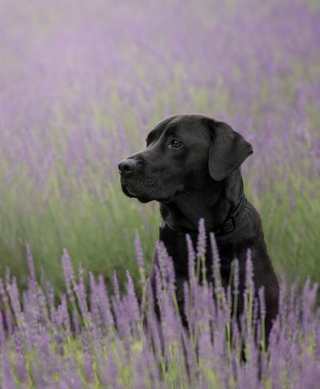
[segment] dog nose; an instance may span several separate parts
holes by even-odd
[[[138,162],[133,159],[123,159],[118,165],[119,173],[122,174],[126,174],[131,172],[137,169],[138,167]]]

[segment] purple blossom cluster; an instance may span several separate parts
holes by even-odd
[[[48,274],[58,270],[49,256],[67,246],[74,259],[80,255],[85,269],[94,260],[100,273],[107,254],[109,262],[116,259],[119,270],[129,257],[129,245],[116,240],[126,228],[129,232],[143,225],[148,234],[156,235],[158,222],[149,207],[145,210],[129,203],[119,196],[119,185],[114,189],[118,161],[145,146],[145,136],[155,124],[170,114],[195,112],[212,115],[229,123],[253,144],[255,158],[249,158],[243,166],[246,190],[259,210],[267,209],[267,239],[272,240],[269,231],[274,229],[273,216],[277,215],[277,239],[295,251],[300,258],[273,248],[276,270],[306,269],[295,233],[310,247],[310,270],[316,262],[317,205],[320,164],[319,108],[320,102],[320,52],[319,7],[316,0],[232,0],[223,2],[216,0],[166,0],[158,1],[72,0],[33,1],[24,5],[18,0],[2,0],[0,10],[0,209],[2,223],[0,227],[1,271],[11,262],[20,283],[23,279],[22,259],[26,242],[32,247],[36,265],[42,264]],[[144,257],[146,269],[153,243]],[[303,225],[299,225],[299,213],[293,214],[296,209],[303,214]],[[62,285],[61,279],[54,278],[54,288]],[[140,218],[128,228],[127,220]],[[108,263],[107,276],[111,277],[112,265]],[[283,204],[284,215],[277,212]],[[308,210],[308,199],[313,202]],[[119,272],[120,282],[125,277]]]
[[[268,184],[266,171],[282,175],[277,166],[287,163],[303,168],[302,160],[311,159],[313,163],[304,168],[309,177],[320,173],[320,139],[317,128],[320,97],[319,58],[319,9],[312,0],[264,0],[260,1],[246,0],[226,2],[202,0],[200,6],[198,1],[165,0],[160,2],[136,1],[94,0],[89,4],[83,0],[56,0],[47,4],[37,0],[27,6],[17,5],[16,1],[5,0],[1,8],[0,81],[0,142],[1,160],[6,182],[12,186],[19,185],[14,179],[23,171],[33,183],[44,186],[53,185],[52,178],[58,179],[61,187],[59,195],[63,198],[68,195],[68,185],[70,181],[77,187],[83,183],[92,194],[104,201],[102,194],[103,182],[111,180],[119,160],[135,151],[153,124],[170,114],[185,112],[199,112],[209,114],[228,121],[252,143],[260,160],[248,160],[246,170],[255,172],[255,187],[258,191]]]
[[[233,313],[232,306],[236,299],[239,267],[236,258],[234,263],[233,292],[230,285],[225,289],[221,287],[219,254],[215,248],[215,237],[211,234],[213,257],[214,283],[204,281],[199,285],[195,269],[206,249],[201,232],[204,223],[200,221],[197,257],[189,243],[189,258],[190,280],[184,284],[184,313],[188,324],[183,323],[176,301],[174,266],[161,241],[156,245],[161,259],[157,273],[156,295],[151,289],[150,283],[144,282],[145,291],[142,300],[138,302],[131,276],[127,271],[127,291],[121,297],[116,273],[114,273],[114,295],[109,296],[102,276],[97,279],[90,272],[90,292],[86,291],[83,281],[83,271],[80,264],[78,278],[74,273],[66,249],[61,259],[67,291],[61,297],[61,304],[55,304],[52,288],[42,272],[40,283],[35,277],[31,252],[27,246],[27,255],[30,272],[27,290],[19,291],[15,279],[8,271],[5,280],[0,279],[1,308],[0,317],[0,385],[2,389],[21,388],[168,388],[172,387],[201,388],[223,387],[228,389],[249,388],[316,388],[320,378],[320,308],[316,306],[317,284],[311,286],[309,277],[300,296],[294,284],[289,291],[283,279],[280,296],[279,313],[269,337],[269,344],[267,349],[264,334],[265,305],[263,288],[259,292],[259,301],[254,296],[253,269],[249,251],[246,262],[245,310],[239,321]],[[154,309],[155,298],[161,312],[161,321],[157,319]],[[139,247],[137,251],[137,262],[139,267],[143,266],[141,259],[142,253]],[[138,234],[135,245],[140,247]],[[257,315],[259,303],[261,315]]]
[[[118,161],[144,146],[143,139],[152,126],[168,115],[183,112],[205,113],[227,121],[250,141],[258,158],[246,161],[243,173],[252,180],[253,195],[275,190],[280,181],[285,184],[290,196],[291,213],[298,202],[297,194],[310,190],[294,179],[319,180],[320,166],[319,108],[320,102],[320,7],[315,0],[246,0],[221,2],[217,0],[164,0],[160,1],[72,0],[35,1],[24,4],[18,0],[2,0],[0,8],[0,184],[1,245],[21,246],[20,212],[28,218],[34,215],[41,228],[41,213],[54,201],[62,207],[71,199],[82,213],[84,196],[107,203],[105,187],[113,185]],[[264,289],[258,291],[258,299],[254,297],[253,270],[249,251],[246,267],[245,310],[239,324],[235,318],[239,280],[239,263],[235,258],[233,268],[233,289],[222,287],[220,279],[220,261],[214,237],[210,236],[212,249],[214,284],[206,282],[204,264],[205,242],[202,223],[198,244],[195,248],[187,235],[189,280],[184,286],[184,310],[187,321],[186,327],[177,309],[172,262],[161,242],[156,243],[161,265],[156,274],[157,286],[155,297],[146,279],[144,266],[148,265],[137,233],[134,242],[143,296],[140,302],[128,271],[126,293],[121,295],[117,273],[113,272],[114,294],[110,295],[102,275],[97,278],[89,271],[89,288],[85,287],[83,267],[80,263],[77,277],[66,249],[61,257],[66,291],[57,297],[43,270],[38,280],[29,245],[27,249],[28,274],[26,290],[18,288],[16,279],[8,270],[0,282],[0,387],[4,389],[19,388],[213,388],[316,388],[320,379],[320,312],[316,304],[317,287],[307,280],[300,295],[296,283],[289,287],[282,281],[278,316],[270,335],[268,349],[264,331]],[[112,204],[107,216],[98,209],[96,217],[113,223]],[[159,304],[162,321],[157,321],[153,307],[154,299]],[[65,226],[52,217],[53,224],[58,224],[62,236]],[[310,197],[318,198],[318,189],[311,188]],[[4,248],[0,258],[7,260]],[[201,269],[203,283],[198,284]]]

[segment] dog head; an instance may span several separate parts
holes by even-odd
[[[148,202],[152,200],[156,200],[164,204],[171,202],[178,196],[184,193],[191,193],[195,190],[200,191],[208,185],[208,180],[222,181],[243,163],[249,155],[253,153],[251,144],[240,134],[235,131],[228,125],[209,116],[197,114],[184,114],[172,116],[162,121],[151,130],[146,139],[147,145],[146,149],[136,153],[120,162],[118,166],[122,191],[128,196],[137,198],[141,202]]]

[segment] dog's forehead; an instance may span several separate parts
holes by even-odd
[[[194,134],[204,133],[208,133],[208,128],[205,119],[217,120],[213,118],[205,115],[195,114],[186,114],[182,115],[177,115],[168,118],[164,120],[155,126],[151,131],[148,136],[148,138],[158,139],[162,134],[180,136],[184,136],[188,138],[194,138]]]

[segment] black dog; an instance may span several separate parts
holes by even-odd
[[[160,230],[160,236],[173,260],[176,274],[176,290],[179,306],[183,308],[183,282],[188,279],[188,255],[186,241],[186,232],[196,237],[199,219],[204,217],[206,233],[214,231],[221,261],[221,278],[225,287],[229,282],[231,263],[235,257],[239,259],[240,279],[238,309],[238,315],[243,311],[243,294],[245,279],[245,268],[247,249],[251,248],[256,296],[261,285],[265,287],[266,313],[266,332],[267,338],[272,326],[272,321],[276,316],[278,308],[279,285],[266,246],[260,217],[255,208],[244,196],[242,176],[240,165],[253,153],[251,144],[247,142],[243,136],[233,130],[230,126],[211,117],[197,114],[185,114],[170,117],[162,121],[147,136],[147,148],[120,162],[118,166],[121,177],[121,189],[127,196],[136,198],[144,203],[154,200],[160,202],[160,210],[163,220]],[[211,262],[211,250],[207,250],[207,279],[212,281]],[[154,266],[157,262],[157,254],[155,251],[150,279],[153,286],[155,282]]]

